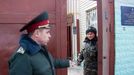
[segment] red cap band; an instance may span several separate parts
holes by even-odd
[[[38,28],[38,26],[41,26],[49,24],[49,20],[43,20],[43,21],[36,23],[27,28],[27,32],[30,33],[28,32],[33,32],[34,30]]]

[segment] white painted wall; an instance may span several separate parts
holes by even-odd
[[[123,26],[121,23],[121,8],[119,7],[123,6],[127,6],[132,7],[134,8],[134,0],[115,0],[115,75],[134,75],[134,25],[130,26],[129,25]],[[134,20],[134,15],[132,16],[131,16]],[[132,13],[134,14],[134,10]]]

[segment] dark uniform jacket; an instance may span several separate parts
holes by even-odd
[[[77,62],[79,66],[84,59],[84,75],[97,75],[97,48],[96,41],[94,40],[89,40],[86,38],[83,45],[83,48],[78,57],[78,58]]]
[[[48,52],[47,48],[39,45],[29,37],[27,35],[23,35],[21,39],[20,40],[20,46],[10,59],[9,62],[9,75],[55,75],[55,68],[64,68],[69,67],[69,60],[53,59],[53,58],[49,52]]]

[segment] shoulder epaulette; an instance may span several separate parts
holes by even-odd
[[[17,50],[17,54],[18,53],[24,54],[25,50],[24,51],[23,47],[21,47]]]

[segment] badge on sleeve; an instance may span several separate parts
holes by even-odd
[[[17,50],[17,54],[18,53],[24,54],[25,50],[21,47]]]

